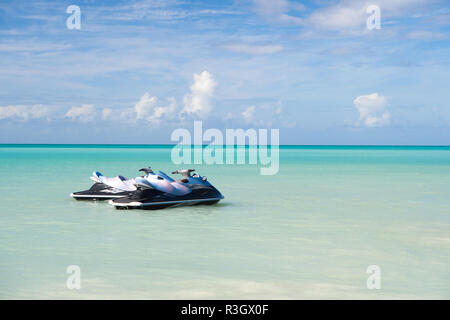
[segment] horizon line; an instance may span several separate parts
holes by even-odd
[[[185,145],[166,143],[144,144],[111,143],[0,143],[0,146],[181,146],[185,147],[190,146],[200,146],[204,147],[209,146],[213,146],[215,147],[220,146],[224,147],[229,146],[261,146],[259,145],[240,144],[226,145],[228,144],[216,145],[205,144],[199,145]],[[350,144],[279,144],[280,147],[287,146],[310,147],[450,147],[450,145],[434,145],[428,144],[426,145],[414,144]],[[271,146],[269,143],[265,146]]]

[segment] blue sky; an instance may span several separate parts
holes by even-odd
[[[204,128],[279,128],[281,144],[395,144],[450,145],[450,7],[448,1],[430,0],[329,1],[249,0],[221,1],[77,1],[3,1],[0,5],[0,143],[168,143],[175,128],[191,128],[194,120],[202,119]],[[66,27],[68,5],[78,5],[81,10],[81,28],[70,30]],[[378,5],[381,15],[381,29],[368,29],[366,23],[371,14],[365,11],[369,4]]]

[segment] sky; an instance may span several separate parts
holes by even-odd
[[[0,5],[0,143],[97,143],[140,144],[171,143],[171,133],[178,128],[192,129],[194,120],[203,120],[203,129],[280,129],[280,144],[366,145],[450,145],[450,2],[438,0],[323,1],[263,0],[204,1],[148,0],[116,1],[112,0],[30,1],[1,0]],[[78,16],[73,4],[80,9],[78,29]]]

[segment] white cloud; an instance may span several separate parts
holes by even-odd
[[[137,120],[144,119],[154,124],[159,124],[163,120],[172,120],[178,117],[177,107],[177,103],[174,97],[168,97],[168,104],[163,106],[159,105],[157,97],[152,97],[149,93],[145,93],[141,98],[134,108],[134,112]]]
[[[304,19],[303,25],[308,29],[302,35],[303,38],[310,38],[320,32],[332,32],[344,35],[354,36],[367,34],[369,31],[366,27],[366,21],[370,15],[365,11],[369,5],[376,5],[380,8],[381,16],[381,27],[383,28],[384,19],[389,18],[404,17],[407,11],[415,9],[419,5],[426,3],[426,0],[378,0],[375,2],[368,0],[352,1],[354,0],[342,0],[336,4],[320,8],[312,12],[309,16]]]
[[[27,107],[25,106],[6,106],[4,107],[0,107],[0,120],[10,118],[15,118],[25,120],[27,120],[28,116]]]
[[[242,115],[247,122],[251,122],[252,121],[255,110],[255,105],[254,107],[253,105],[249,107],[242,112]]]
[[[292,128],[296,126],[296,121],[292,119],[288,113],[283,111],[283,109],[281,101],[275,102],[264,102],[257,105],[252,105],[244,109],[241,113],[243,119],[246,123],[256,127],[279,127]]]
[[[93,105],[87,104],[83,104],[82,106],[78,107],[73,107],[67,111],[66,115],[65,116],[75,121],[88,122],[89,122],[94,120],[97,112],[96,111]]]
[[[184,114],[206,118],[212,110],[211,99],[217,84],[209,72],[205,71],[199,74],[194,74],[194,81],[190,88],[190,92],[184,96],[184,106],[181,108],[174,97],[169,97],[166,103],[161,103],[157,96],[153,96],[147,92],[143,94],[137,103],[132,107],[120,109],[104,108],[97,112],[92,105],[83,105],[80,107],[72,107],[66,114],[67,117],[84,122],[92,121],[98,114],[102,120],[119,121],[145,121],[157,126],[162,122],[173,122],[183,120],[181,115]]]
[[[295,16],[289,15],[289,11],[300,11],[306,9],[302,4],[291,2],[287,0],[253,0],[253,11],[260,16],[270,21],[287,23],[296,24],[300,24],[304,21],[300,18]]]
[[[102,119],[108,119],[112,114],[113,110],[110,108],[103,108],[102,111]]]
[[[24,105],[13,105],[11,106],[0,107],[0,120],[5,119],[16,119],[26,121],[30,119],[33,119],[49,117],[50,113],[50,109],[48,107],[41,105],[26,106]]]
[[[386,100],[387,100],[385,96],[381,96],[377,93],[371,93],[373,94],[359,96],[353,101],[354,107],[359,111],[359,116],[358,125],[363,125],[369,127],[380,127],[384,126],[389,125],[390,121],[390,113],[386,109]]]
[[[185,95],[183,100],[184,104],[182,111],[183,114],[186,114],[200,117],[201,118],[206,118],[212,110],[211,101],[215,88],[217,85],[216,81],[213,78],[212,74],[207,71],[204,71],[200,74],[194,74],[194,82],[190,88],[191,92]]]
[[[155,108],[152,117],[153,120],[158,122],[163,119],[172,119],[177,117],[177,103],[174,97],[169,97],[168,100],[168,105],[164,106],[159,106]]]
[[[389,124],[390,122],[390,113],[388,112],[383,112],[380,117],[372,116],[368,116],[365,120],[365,122],[366,126],[371,127],[381,127]]]
[[[152,110],[156,105],[157,101],[157,97],[152,96],[148,93],[145,93],[134,107],[134,110],[136,114],[137,119],[141,119],[146,118],[148,117]]]
[[[259,45],[253,44],[239,43],[235,43],[233,44],[227,44],[223,46],[222,47],[227,50],[240,53],[253,54],[257,55],[262,54],[270,54],[278,52],[283,50],[283,46],[279,45]]]
[[[318,10],[312,13],[308,18],[308,25],[310,25],[316,29],[337,31],[339,33],[350,33],[356,31],[365,31],[364,25],[367,18],[364,5],[360,4],[356,5],[346,6],[338,5]]]
[[[43,118],[47,117],[48,118],[50,114],[50,108],[46,106],[42,105],[33,105],[31,108],[31,110],[29,112],[31,116],[31,118]]]
[[[0,120],[5,119],[12,118],[16,118],[20,119],[25,120],[28,118],[27,107],[25,106],[7,106],[5,107],[0,107]]]

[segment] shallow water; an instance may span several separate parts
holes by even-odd
[[[171,148],[162,146],[143,147],[133,146],[4,146],[0,147],[0,197],[2,205],[0,216],[0,298],[48,299],[65,298],[85,299],[90,298],[202,298],[209,299],[338,298],[384,299],[397,298],[450,298],[450,147],[283,147],[280,151],[280,172],[273,176],[261,176],[256,165],[191,165],[208,178],[224,194],[225,199],[215,206],[184,207],[154,211],[115,210],[106,203],[76,202],[69,197],[70,192],[83,190],[91,186],[89,176],[94,169],[108,176],[119,174],[132,177],[138,174],[136,170],[148,165],[166,172],[177,168],[170,160]],[[82,286],[81,290],[69,290],[66,286],[68,265],[80,265]],[[381,268],[381,290],[369,290],[366,285],[367,277],[366,268],[375,264]]]

